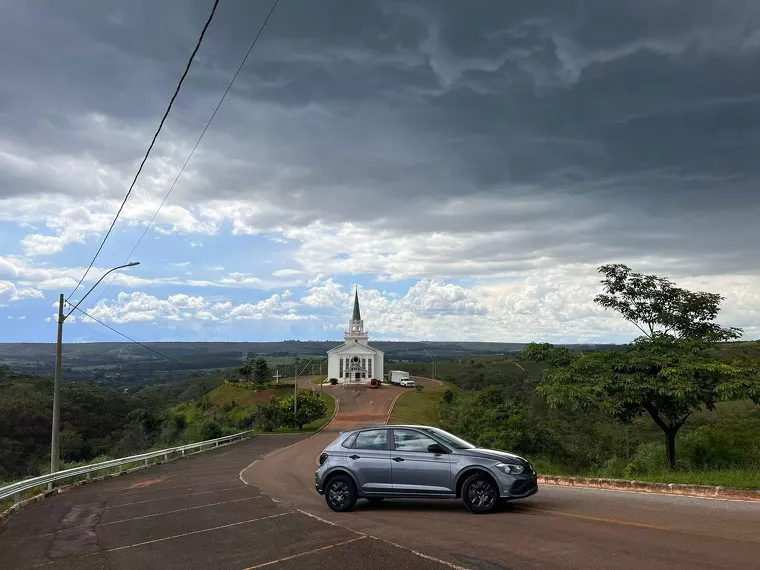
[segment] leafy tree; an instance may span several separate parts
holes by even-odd
[[[247,380],[245,381],[250,381],[250,378],[254,371],[254,360],[251,358],[247,358],[243,363],[238,369],[239,374],[243,376]]]
[[[268,401],[259,403],[257,406],[253,419],[259,429],[263,431],[271,431],[287,423],[286,416],[285,410],[280,400],[275,397],[271,397]],[[292,407],[291,413],[287,418],[292,418]]]
[[[576,409],[600,408],[624,423],[646,412],[665,434],[668,464],[672,470],[676,463],[676,435],[693,412],[702,409],[714,410],[717,400],[748,398],[760,405],[760,381],[757,364],[743,359],[724,360],[717,357],[713,349],[714,343],[740,337],[741,329],[722,327],[715,322],[722,297],[713,293],[693,292],[677,287],[667,279],[633,272],[623,264],[601,266],[603,292],[594,299],[601,306],[618,312],[644,334],[631,344],[620,349],[583,354],[570,352],[567,348],[541,343],[528,345],[523,352],[523,358],[549,364],[537,389],[553,408],[569,403]]]
[[[282,402],[283,415],[300,430],[307,424],[323,418],[327,415],[327,407],[324,401],[319,394],[305,391],[299,391],[295,416],[293,415],[294,407],[294,401],[293,397],[289,397]]]
[[[253,364],[253,381],[258,384],[262,384],[268,382],[270,376],[270,372],[268,364],[265,358],[261,357],[258,357]]]

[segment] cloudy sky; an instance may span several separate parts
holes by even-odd
[[[142,264],[106,281],[82,304],[91,315],[140,340],[229,340],[338,339],[349,315],[352,289],[359,286],[364,316],[373,339],[627,341],[636,329],[594,306],[600,263],[623,262],[637,270],[668,276],[681,285],[725,294],[722,323],[745,328],[747,338],[760,338],[760,4],[754,0],[538,1],[427,1],[283,0],[183,175],[142,240],[138,242],[184,162],[271,6],[268,1],[223,0],[160,138],[117,225],[85,283],[88,289],[107,269],[133,258]],[[128,187],[211,8],[212,0],[0,0],[0,341],[55,341],[53,314],[59,293],[70,293],[97,249]],[[77,320],[66,325],[67,341],[120,340],[99,324]]]

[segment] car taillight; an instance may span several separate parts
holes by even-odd
[[[328,454],[326,453],[322,453],[319,458],[319,465],[321,466],[327,459],[328,458]]]

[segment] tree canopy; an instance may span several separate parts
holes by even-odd
[[[594,299],[602,307],[616,311],[644,334],[631,344],[619,349],[576,354],[565,348],[543,343],[530,344],[524,349],[523,358],[549,364],[537,389],[551,406],[558,407],[567,403],[578,409],[601,408],[620,421],[629,421],[646,412],[665,434],[669,466],[675,467],[675,441],[678,431],[694,411],[705,408],[713,411],[716,401],[743,398],[760,404],[760,378],[757,363],[742,358],[722,359],[712,349],[714,343],[740,337],[741,329],[725,328],[715,323],[723,298],[717,294],[687,291],[660,277],[633,272],[623,264],[601,266],[603,292]]]

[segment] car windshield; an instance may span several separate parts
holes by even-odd
[[[426,428],[426,431],[432,433],[449,446],[455,449],[461,450],[464,449],[474,449],[476,446],[443,430],[436,428]]]

